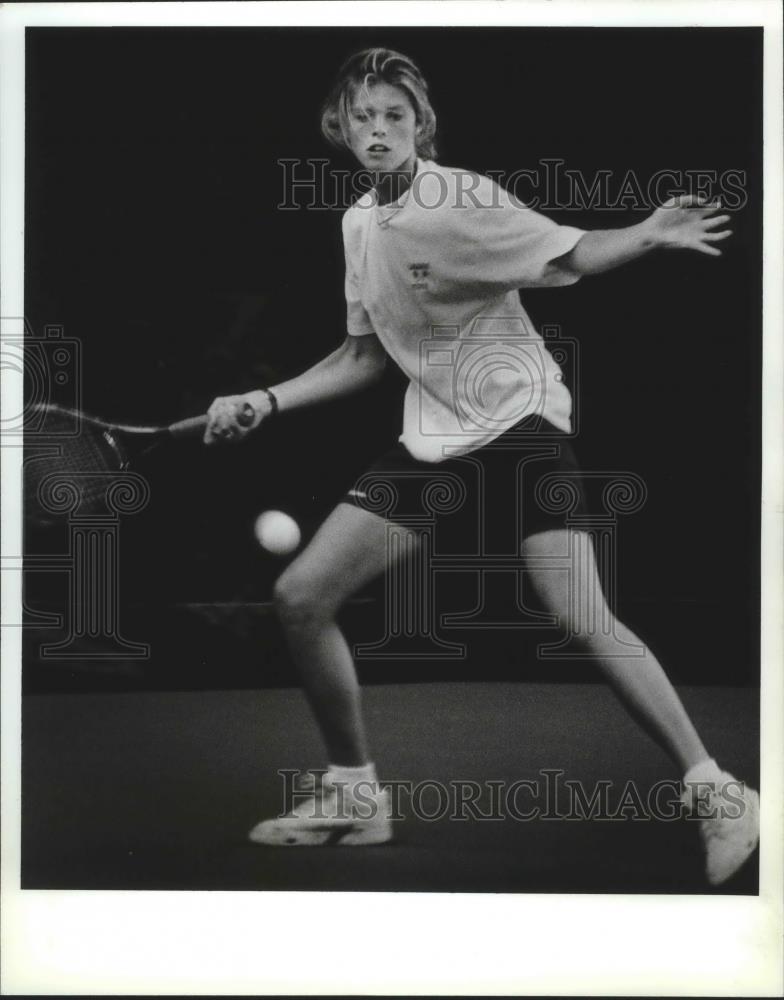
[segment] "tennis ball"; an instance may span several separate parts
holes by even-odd
[[[282,511],[270,510],[260,514],[256,520],[254,528],[255,536],[262,547],[269,552],[276,555],[285,555],[294,551],[299,545],[301,541],[301,531],[295,520]]]

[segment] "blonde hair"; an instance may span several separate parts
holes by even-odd
[[[322,110],[321,123],[322,132],[329,142],[339,148],[350,149],[348,134],[351,105],[358,91],[366,91],[376,83],[387,83],[404,91],[412,104],[417,120],[416,153],[424,159],[434,159],[436,155],[434,140],[436,128],[436,117],[429,100],[427,83],[415,63],[405,55],[385,48],[372,48],[355,53],[343,65]]]

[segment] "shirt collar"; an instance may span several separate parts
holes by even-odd
[[[412,183],[403,193],[400,198],[384,205],[377,204],[377,193],[374,188],[372,193],[373,205],[379,223],[385,223],[396,214],[403,209],[408,200],[412,188],[418,175],[422,172],[424,165],[424,161],[417,157],[414,175]]]

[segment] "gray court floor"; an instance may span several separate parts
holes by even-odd
[[[296,689],[31,695],[25,698],[23,721],[23,886],[28,888],[265,889],[523,892],[705,892],[695,823],[657,819],[519,819],[503,811],[504,819],[431,817],[454,805],[422,783],[479,782],[483,792],[476,806],[484,816],[492,811],[487,782],[539,781],[541,794],[517,799],[521,809],[544,805],[545,772],[560,771],[556,782],[577,781],[590,793],[600,781],[611,782],[607,800],[616,809],[630,779],[643,802],[657,782],[678,777],[664,754],[634,726],[606,687],[597,684],[427,683],[367,686],[364,700],[380,778],[420,785],[419,817],[404,786],[395,842],[370,848],[274,849],[250,844],[245,834],[258,820],[281,812],[284,788],[277,770],[322,767],[325,763],[317,734],[300,692]],[[751,689],[698,687],[680,692],[711,751],[738,776],[758,786],[757,692]],[[757,888],[756,858],[722,892],[755,893]],[[553,812],[568,812],[571,799],[551,798]]]

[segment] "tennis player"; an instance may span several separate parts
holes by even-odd
[[[655,252],[679,249],[717,256],[730,217],[694,197],[666,202],[638,225],[594,232],[557,224],[525,206],[486,177],[436,164],[434,144],[436,119],[422,74],[410,58],[378,47],[353,55],[344,65],[323,110],[322,127],[329,142],[352,152],[375,185],[343,215],[348,335],[340,348],[300,375],[271,388],[216,399],[210,408],[206,443],[240,438],[249,431],[236,418],[247,402],[255,409],[254,427],[277,413],[336,399],[376,383],[390,356],[408,378],[401,438],[390,452],[380,457],[326,519],[307,547],[281,574],[274,592],[279,617],[326,747],[329,765],[324,777],[288,815],[260,822],[249,834],[255,842],[280,845],[375,844],[393,837],[387,796],[378,779],[366,737],[355,665],[335,617],[346,600],[391,564],[387,522],[396,511],[374,508],[369,484],[413,482],[493,461],[517,461],[514,448],[498,446],[540,435],[559,442],[558,457],[536,464],[536,482],[546,475],[566,476],[582,497],[577,464],[566,436],[571,432],[571,400],[560,371],[521,305],[518,288],[569,285]],[[565,525],[565,514],[542,502],[533,482],[521,496],[522,556],[529,561],[528,580],[542,605],[596,663],[630,713],[666,751],[683,777],[683,806],[699,818],[709,883],[719,885],[739,869],[758,843],[758,794],[723,770],[707,750],[656,657],[605,605],[590,536]],[[498,343],[508,345],[518,364],[494,364]],[[619,654],[619,643],[644,648],[644,656]],[[574,570],[568,574],[555,569],[571,551]],[[430,362],[427,347],[436,336],[438,349]],[[471,352],[491,351],[474,365]],[[415,529],[399,524],[416,541]]]

